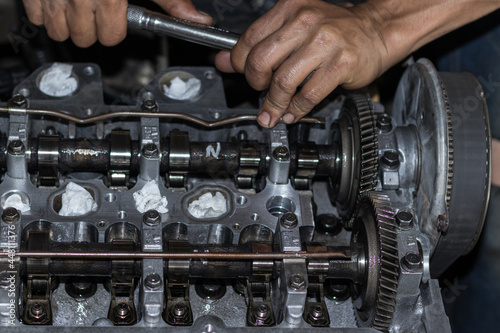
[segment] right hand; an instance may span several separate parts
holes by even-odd
[[[57,41],[64,41],[70,37],[77,46],[84,47],[89,47],[97,41],[106,46],[112,46],[118,44],[125,38],[127,30],[127,14],[128,0],[23,0],[24,5],[29,19],[34,25],[44,25],[50,37]],[[173,16],[205,24],[212,24],[213,19],[208,14],[198,11],[190,0],[152,0]]]

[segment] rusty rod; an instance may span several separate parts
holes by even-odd
[[[0,107],[0,113],[12,113],[21,114],[25,113],[33,115],[51,116],[59,118],[82,125],[90,124],[118,117],[135,117],[156,118],[179,119],[189,121],[208,128],[217,127],[243,121],[257,121],[257,115],[241,115],[227,118],[211,122],[188,114],[169,112],[150,112],[131,110],[118,110],[86,118],[77,117],[57,110],[28,108],[24,109],[18,108]],[[325,119],[320,117],[316,118],[312,117],[304,117],[299,120],[299,122],[314,124],[325,124]]]
[[[255,260],[259,259],[270,260],[293,259],[349,259],[351,254],[343,250],[338,251],[320,252],[310,253],[312,252],[261,253],[257,252],[253,253],[228,253],[206,252],[136,252],[43,252],[33,251],[11,252],[0,252],[0,258],[5,257],[13,258],[17,257],[24,258],[71,258],[80,260],[85,259],[138,259],[151,258],[174,259],[203,259],[226,260]]]

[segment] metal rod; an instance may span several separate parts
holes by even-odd
[[[157,118],[180,119],[192,122],[199,125],[210,128],[222,126],[243,121],[257,121],[257,115],[241,115],[210,122],[188,114],[169,112],[149,112],[130,110],[118,110],[86,118],[81,118],[57,110],[29,108],[24,109],[4,107],[0,107],[0,113],[13,113],[20,114],[25,113],[35,115],[51,116],[63,119],[82,125],[90,124],[118,117],[136,117]],[[316,118],[312,117],[304,117],[299,120],[299,122],[314,124],[325,124],[325,119],[321,117]]]
[[[72,258],[81,260],[84,259],[138,259],[151,258],[174,259],[205,259],[228,260],[254,260],[258,259],[265,260],[298,259],[350,259],[349,253],[343,250],[335,251],[311,253],[306,252],[268,253],[226,253],[206,252],[202,253],[196,252],[182,252],[177,253],[171,252],[153,252],[149,253],[145,252],[40,252],[34,251],[12,252],[0,252],[0,258],[5,257],[13,258],[17,257],[24,258]]]
[[[231,50],[236,44],[240,36],[235,33],[214,27],[181,19],[150,11],[142,7],[129,5],[127,13],[128,28],[134,30],[143,30],[166,36],[178,38],[199,44],[220,49]]]

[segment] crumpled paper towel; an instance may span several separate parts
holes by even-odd
[[[65,192],[62,195],[62,206],[59,212],[59,215],[64,216],[79,216],[84,215],[92,211],[97,210],[97,205],[90,193],[83,187],[75,183],[71,182],[66,186]]]
[[[23,202],[22,199],[21,195],[14,193],[7,197],[7,198],[3,206],[5,208],[4,209],[8,207],[12,207],[24,213],[30,210],[30,205]]]
[[[42,77],[39,83],[39,89],[44,93],[50,96],[56,97],[60,97],[67,96],[74,92],[77,88],[78,84],[76,79],[71,76],[73,67],[74,66],[70,65],[61,63],[55,63],[44,72]]]
[[[166,96],[172,99],[179,100],[187,100],[197,95],[201,87],[201,81],[196,78],[191,78],[186,82],[179,78],[180,77],[176,77],[170,81],[170,87],[165,84],[163,85],[163,89]]]
[[[196,218],[211,218],[218,217],[227,212],[227,204],[226,199],[221,192],[216,192],[215,197],[211,192],[207,192],[199,197],[198,199],[191,202],[188,206],[188,212]]]

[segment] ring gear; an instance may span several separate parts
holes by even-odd
[[[331,198],[337,208],[339,215],[345,220],[349,221],[355,208],[356,203],[360,195],[375,188],[377,184],[378,160],[378,145],[376,123],[373,107],[368,97],[364,95],[350,95],[345,100],[343,104],[341,113],[337,121],[332,125],[333,133],[333,142],[338,142],[342,153],[341,171],[339,179],[334,179],[330,178]]]
[[[372,327],[383,332],[387,332],[390,326],[395,309],[399,272],[399,260],[398,255],[397,232],[393,210],[388,196],[377,192],[368,192],[361,196],[358,208],[354,220],[351,243],[360,245],[364,243],[364,251],[360,251],[360,261],[365,263],[365,273],[364,282],[360,285],[353,285],[353,302],[359,327]]]

